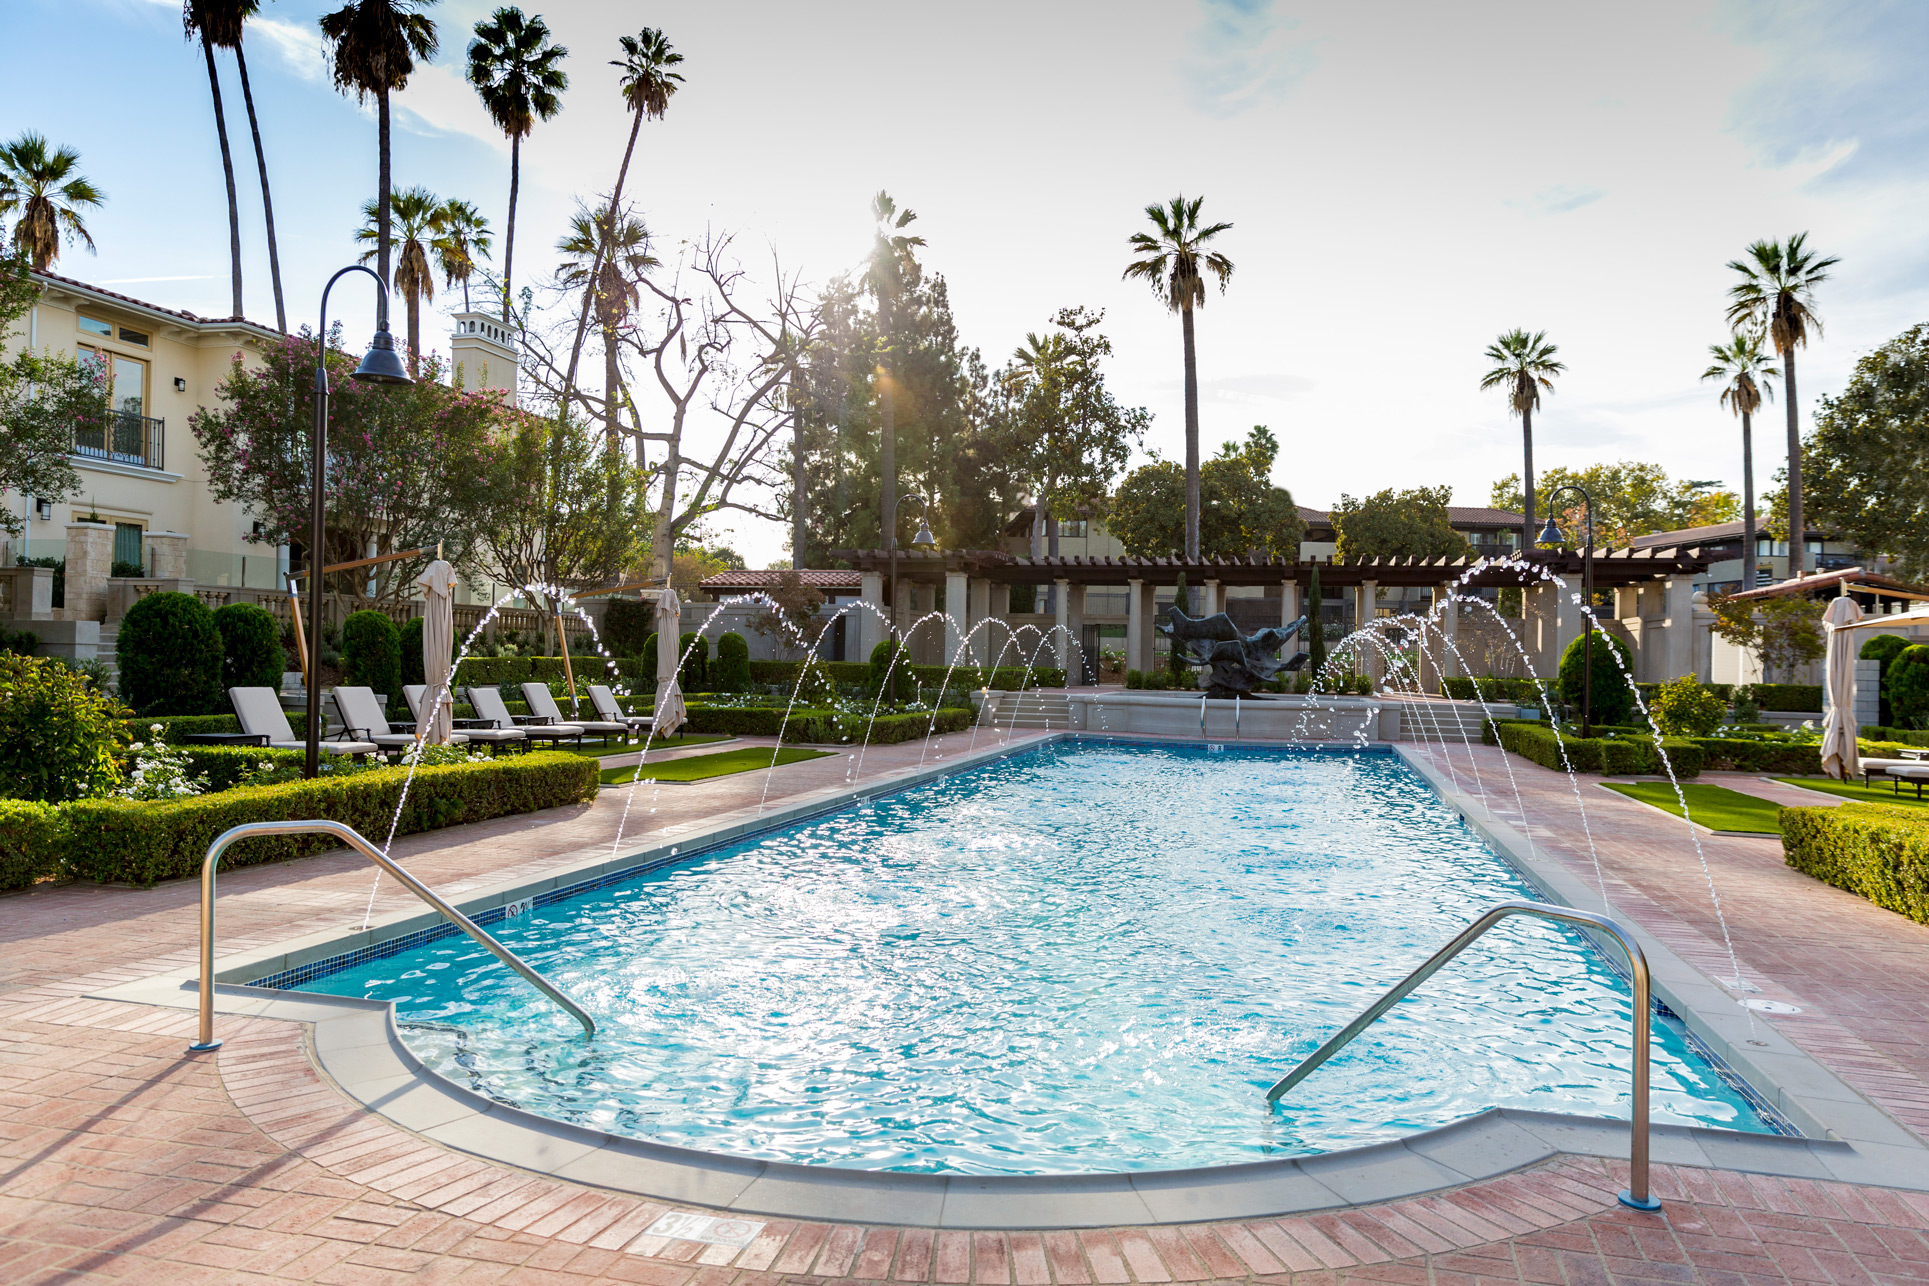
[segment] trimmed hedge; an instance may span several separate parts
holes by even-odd
[[[42,879],[58,873],[61,848],[59,826],[60,811],[58,806],[37,801],[0,798],[0,890],[27,887]]]
[[[1920,746],[1929,746],[1929,730],[1897,728],[1879,725],[1870,725],[1860,728],[1859,735],[1866,739]]]
[[[726,632],[717,640],[715,661],[711,668],[710,678],[715,689],[724,692],[743,692],[749,689],[750,660],[747,641],[736,632]]]
[[[1520,678],[1490,678],[1450,677],[1442,679],[1442,695],[1454,700],[1479,700],[1491,702],[1511,700],[1518,704],[1539,704],[1541,700],[1541,684],[1548,681]]]
[[[407,775],[399,770],[230,790],[179,801],[80,800],[60,809],[67,870],[82,878],[144,885],[197,874],[209,844],[225,829],[248,822],[322,817],[342,822],[378,841],[387,831]],[[537,751],[507,759],[418,768],[396,833],[408,834],[582,802],[595,796],[600,765],[595,759],[558,751]],[[336,846],[326,835],[254,837],[234,844],[224,859],[226,867],[243,866],[303,856]]]
[[[281,766],[301,767],[305,762],[305,753],[301,751],[263,748],[213,745],[192,745],[179,748],[187,762],[187,772],[190,777],[201,776],[206,778],[208,792],[225,791],[235,786],[245,771],[265,761]]]
[[[212,619],[221,639],[223,654],[221,677],[224,700],[226,690],[234,687],[279,686],[287,661],[280,640],[280,625],[271,613],[252,603],[231,603],[214,612]]]
[[[342,625],[342,653],[347,685],[367,687],[388,701],[400,695],[402,679],[400,634],[395,624],[386,613],[373,610],[360,610],[349,615]]]
[[[1922,811],[1893,806],[1854,803],[1837,806],[1782,808],[1780,816],[1786,865],[1921,923],[1929,924],[1929,816]]]
[[[137,599],[122,619],[116,643],[120,693],[126,704],[139,714],[202,714],[220,709],[225,697],[221,684],[223,657],[222,638],[209,608],[193,595],[175,592],[155,592]]]
[[[1788,713],[1820,713],[1823,708],[1822,686],[1818,685],[1756,683],[1752,687],[1753,696],[1761,710]]]
[[[1498,745],[1544,767],[1560,771],[1570,767],[1576,772],[1599,772],[1610,775],[1649,775],[1663,772],[1661,760],[1651,737],[1644,735],[1585,739],[1557,732],[1542,722],[1489,720],[1483,724],[1483,743]],[[1663,737],[1662,743],[1677,778],[1697,777],[1708,759],[1703,746],[1693,739]]]
[[[149,739],[151,725],[162,724],[161,740],[172,744],[177,743],[186,735],[214,733],[239,733],[241,728],[237,717],[231,714],[217,715],[163,716],[129,718],[122,721],[131,740],[145,741]],[[306,715],[292,710],[288,716],[298,736]]]
[[[1694,738],[1706,755],[1706,766],[1711,769],[1741,771],[1782,775],[1821,775],[1820,743],[1784,743],[1726,739],[1718,737]]]
[[[456,686],[500,686],[513,693],[523,681],[546,681],[553,685],[565,683],[566,676],[563,659],[559,657],[471,657],[461,662],[454,681]],[[616,673],[632,686],[641,683],[654,683],[654,660],[652,656],[647,662],[637,658],[620,658],[615,661]],[[609,676],[607,665],[599,654],[571,657],[578,684],[606,682]]]
[[[790,711],[787,722],[783,707],[715,707],[691,704],[686,729],[696,733],[775,737],[781,735],[784,743],[839,744],[845,735],[838,730],[835,712],[827,708],[799,707]],[[895,715],[880,715],[871,724],[866,744],[892,744],[922,738],[933,720],[929,711]],[[974,710],[953,708],[939,711],[933,733],[958,731],[970,726],[975,719]]]
[[[955,667],[923,665],[910,665],[911,674],[920,686],[931,687],[944,683],[949,671],[951,686],[986,687],[1001,691],[1018,691],[1022,681],[1027,689],[1064,687],[1064,670],[1047,667],[1033,667],[1028,672],[1021,666],[987,667],[961,663]],[[788,687],[796,683],[802,662],[792,661],[751,660],[749,664],[751,680],[757,684]],[[872,680],[872,669],[868,662],[820,662],[816,664],[828,673],[833,682],[842,685],[868,686]]]

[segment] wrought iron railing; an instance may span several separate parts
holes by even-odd
[[[128,412],[111,412],[101,421],[88,420],[76,425],[73,454],[86,459],[107,461],[159,470],[164,468],[164,420]]]

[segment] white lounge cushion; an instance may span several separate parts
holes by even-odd
[[[606,685],[588,685],[587,690],[594,708],[601,719],[612,722],[621,721],[632,727],[645,728],[653,726],[654,721],[651,716],[625,714],[610,688]]]
[[[270,748],[305,749],[307,743],[294,737],[292,729],[273,689],[265,687],[241,688],[229,688],[229,697],[245,734],[256,736],[267,736]],[[372,742],[333,740],[324,737],[317,742],[324,751],[340,754],[365,754],[378,753],[380,748]]]
[[[492,687],[471,687],[466,690],[478,717],[490,721],[499,729],[511,729],[521,732],[527,739],[565,739],[580,738],[584,730],[574,725],[562,724],[518,726],[509,713],[498,689]]]
[[[556,727],[565,726],[564,717],[546,683],[525,681],[521,686],[525,701],[530,707],[532,714],[549,718]],[[596,721],[573,718],[568,721],[568,726],[578,726],[586,732],[600,735],[612,733],[628,736],[629,728],[628,722]]]

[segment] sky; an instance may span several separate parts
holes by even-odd
[[[616,92],[617,35],[659,25],[684,57],[687,82],[662,121],[645,123],[629,188],[662,245],[727,229],[757,269],[772,257],[816,283],[854,266],[870,245],[869,196],[882,187],[917,213],[926,269],[946,276],[962,336],[995,366],[1062,306],[1105,309],[1117,396],[1154,414],[1144,450],[1183,455],[1180,323],[1141,285],[1119,279],[1146,203],[1199,194],[1237,271],[1197,317],[1204,450],[1266,423],[1285,445],[1274,478],[1314,508],[1388,487],[1450,484],[1457,504],[1485,505],[1491,482],[1520,468],[1520,431],[1499,394],[1478,391],[1486,345],[1511,327],[1545,330],[1569,368],[1535,420],[1537,467],[1636,459],[1739,487],[1740,429],[1699,376],[1721,339],[1728,263],[1751,241],[1799,232],[1842,261],[1818,298],[1825,331],[1799,359],[1803,422],[1864,355],[1929,312],[1929,83],[1915,63],[1929,43],[1929,7],[1918,0],[1574,3],[1286,3],[1281,0],[1059,0],[1056,4],[636,3],[566,0],[539,9],[571,53],[563,112],[524,142],[516,276],[541,267],[577,200],[611,184],[630,123]],[[65,251],[56,271],[206,316],[230,311],[225,203],[204,63],[182,36],[176,0],[0,0],[0,137],[31,129],[77,148],[109,202],[89,219],[99,252]],[[291,325],[313,317],[326,274],[355,256],[351,236],[376,181],[374,116],[328,83],[311,0],[269,0],[249,29],[250,72],[269,160]],[[396,99],[394,181],[476,201],[500,230],[508,192],[508,148],[460,76],[468,31],[494,4],[441,0],[442,53]],[[260,205],[232,62],[222,64],[241,193],[248,315],[273,322]],[[713,524],[756,567],[787,556],[782,526],[739,516]],[[336,305],[353,337],[373,313],[359,294]],[[1758,441],[1758,492],[1767,486],[1777,439]]]

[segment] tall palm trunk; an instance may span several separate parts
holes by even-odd
[[[210,86],[226,184],[230,228],[231,258],[232,315],[239,318],[244,312],[242,268],[237,195],[230,145],[226,131],[223,102],[211,45],[204,35],[201,40]]]
[[[378,91],[378,195],[377,199],[378,255],[377,270],[385,289],[378,294],[378,329],[387,329],[387,287],[391,281],[391,202],[390,109],[388,92],[385,88]]]
[[[242,46],[238,42],[234,48],[258,168],[263,201],[266,235],[276,316],[277,330],[285,335],[287,329],[284,300],[278,260],[278,247],[267,167]]]
[[[618,346],[618,332],[616,326],[607,324],[603,328],[604,356],[604,382],[607,449],[614,454],[619,448],[621,385]]]
[[[892,325],[888,290],[879,293],[880,330],[883,346],[877,379],[880,411],[880,452],[881,498],[880,520],[884,527],[884,549],[896,548],[895,514],[897,495],[894,406]]]
[[[1805,537],[1806,533],[1802,494],[1801,445],[1798,402],[1796,387],[1796,355],[1792,344],[1781,353],[1783,361],[1788,460],[1787,467],[1787,504],[1789,529],[1788,548],[1788,576],[1792,579],[1803,575],[1806,569]]]
[[[565,378],[563,394],[565,407],[570,393],[574,386],[602,257],[603,247],[600,238],[593,249],[593,255]],[[632,127],[612,194],[608,216],[609,235],[614,236],[622,192],[643,116],[642,112],[636,110],[633,114]]]
[[[1522,409],[1524,459],[1523,474],[1523,497],[1524,519],[1521,552],[1524,556],[1535,548],[1535,504],[1531,415],[1531,405]]]
[[[1184,359],[1185,430],[1186,434],[1185,483],[1185,553],[1188,564],[1200,560],[1200,434],[1194,320],[1192,307],[1189,301],[1181,307]]]
[[[1752,429],[1750,413],[1744,408],[1741,415],[1743,435],[1743,561],[1741,585],[1744,592],[1756,588],[1756,567],[1757,561],[1755,507],[1752,477]]]
[[[516,220],[516,210],[519,186],[519,158],[520,136],[512,136],[512,166],[505,242],[503,284],[503,319],[506,324],[510,319],[512,270]]]
[[[420,316],[420,292],[412,288],[406,292],[406,303],[408,350],[407,360],[410,373],[412,377],[418,374],[418,367]]]

